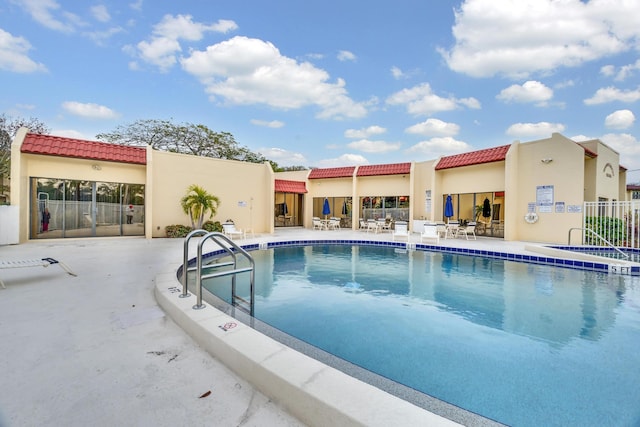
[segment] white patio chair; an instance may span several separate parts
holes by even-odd
[[[439,244],[440,238],[440,236],[436,224],[430,224],[426,223],[428,224],[424,224],[424,230],[421,234],[420,238],[422,243],[424,243],[425,238],[427,240],[433,241],[437,244]]]
[[[314,230],[322,230],[325,228],[323,223],[321,219],[316,217],[315,216],[312,220]]]
[[[410,239],[410,235],[408,229],[408,223],[404,221],[397,221],[395,224],[395,228],[393,232],[392,239],[394,241],[398,238],[406,238],[408,243]]]
[[[470,234],[473,237],[472,240],[476,240],[475,230],[476,224],[475,222],[469,222],[466,227],[461,227],[458,231],[458,235],[460,236],[464,235],[466,239],[466,240],[470,240],[469,238]]]
[[[368,219],[370,220],[367,220],[367,233],[370,231],[375,231],[373,232],[377,233],[377,224],[376,220],[372,219]]]
[[[234,236],[238,236],[242,238],[246,238],[246,235],[244,231],[240,229],[236,229],[235,224],[233,223],[224,223],[222,224],[223,228],[223,233],[229,237],[231,239],[235,238],[234,237]]]

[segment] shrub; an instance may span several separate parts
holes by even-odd
[[[222,232],[223,228],[220,222],[218,221],[212,222],[214,221],[206,221],[203,225],[203,229],[209,232]]]
[[[586,217],[586,227],[606,239],[615,246],[622,244],[626,240],[627,235],[625,223],[622,219],[607,217]],[[585,237],[585,243],[595,245],[604,245],[604,242],[599,238],[589,233]]]
[[[165,227],[166,236],[169,238],[183,238],[192,230],[191,227],[182,225],[170,225]]]

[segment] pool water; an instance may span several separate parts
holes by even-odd
[[[640,425],[640,278],[469,256],[425,251],[399,251],[387,247],[320,245],[285,247],[251,252],[256,262],[256,318],[297,338],[378,374],[437,398],[505,424],[517,426],[625,426]],[[225,299],[228,294],[228,287],[207,283],[208,289]]]

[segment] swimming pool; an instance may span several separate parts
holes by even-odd
[[[286,247],[252,253],[257,263],[256,318],[335,355],[384,376],[443,400],[507,424],[517,425],[635,425],[640,419],[640,399],[638,395],[640,351],[640,288],[637,277],[614,275],[457,254],[422,251],[404,251],[397,248],[343,245]],[[228,288],[210,283],[210,289],[225,299]]]

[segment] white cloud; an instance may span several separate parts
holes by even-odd
[[[545,105],[553,96],[553,90],[540,82],[530,80],[521,85],[517,85],[515,84],[501,91],[495,98],[507,103],[513,102],[520,103],[529,103],[534,102],[541,106]]]
[[[48,70],[44,65],[29,58],[28,53],[31,49],[31,45],[27,40],[22,37],[15,37],[11,34],[1,29],[0,30],[0,70],[4,70],[12,72],[22,73],[43,72]]]
[[[462,141],[457,140],[449,136],[445,137],[435,137],[425,141],[422,141],[405,150],[408,154],[415,155],[423,155],[429,159],[435,159],[441,156],[467,152],[472,150],[472,147],[468,144]]]
[[[307,162],[306,158],[302,154],[293,152],[279,148],[261,148],[256,151],[262,154],[266,158],[275,161],[278,165],[283,166],[298,166],[306,164]]]
[[[111,18],[111,17],[105,5],[95,5],[90,8],[90,10],[95,19],[101,22],[108,22]]]
[[[343,62],[346,61],[355,61],[356,57],[352,52],[344,50],[340,50],[337,56],[338,60]]]
[[[254,119],[253,119],[249,121],[254,125],[261,126],[271,128],[280,128],[286,125],[282,122],[277,120],[269,121]]]
[[[380,140],[376,141],[372,141],[367,139],[361,139],[361,140],[350,142],[347,146],[352,149],[368,153],[386,153],[396,151],[401,148],[401,143],[391,143],[384,141]]]
[[[632,126],[635,120],[635,116],[632,111],[626,109],[616,111],[607,116],[605,120],[605,127],[613,129],[626,129]]]
[[[609,77],[615,74],[615,66],[613,65],[606,65],[601,67],[600,72],[603,75]]]
[[[385,133],[388,129],[375,125],[366,128],[360,129],[349,129],[345,131],[344,135],[346,138],[357,139],[355,138],[364,139],[374,135],[379,135]]]
[[[90,141],[95,139],[94,135],[89,136],[79,131],[71,129],[55,129],[51,131],[51,135],[69,138],[88,140]]]
[[[129,7],[134,10],[140,11],[142,10],[143,0],[138,0],[134,2],[129,4]]]
[[[640,143],[635,136],[626,133],[618,134],[613,133],[602,135],[599,139],[620,154],[620,164],[630,169],[640,169]]]
[[[366,158],[360,155],[356,154],[344,154],[339,157],[331,159],[325,159],[317,162],[317,167],[330,167],[353,166],[366,165],[370,163]]]
[[[608,77],[615,76],[613,80],[619,81],[623,81],[632,76],[640,69],[640,58],[634,63],[622,66],[618,69],[613,65],[608,65],[601,67],[600,73]]]
[[[67,101],[62,104],[63,109],[74,115],[86,118],[99,119],[111,119],[119,117],[119,114],[107,107],[93,103],[83,103],[72,101]]]
[[[68,12],[61,11],[60,5],[54,0],[23,0],[17,3],[23,7],[31,16],[35,21],[47,28],[65,33],[70,33],[75,31],[76,26],[80,25],[84,25],[78,16]]]
[[[498,74],[519,78],[526,77],[534,73],[546,73],[561,67],[571,67],[636,48],[640,30],[636,17],[640,15],[640,2],[634,1],[615,2],[615,7],[608,1],[593,0],[588,2],[576,0],[465,0],[455,12],[455,23],[452,30],[455,40],[454,46],[449,49],[439,49],[451,70],[477,77],[489,77]]]
[[[408,89],[404,89],[389,96],[386,101],[389,105],[406,105],[407,110],[410,114],[417,115],[428,115],[439,112],[446,111],[450,111],[458,108],[462,105],[471,108],[480,108],[480,103],[474,98],[457,99],[453,97],[444,98],[433,93],[428,83],[424,83]]]
[[[632,103],[640,100],[640,89],[623,91],[614,87],[605,87],[597,90],[595,94],[590,98],[584,100],[585,105],[594,105],[617,101],[629,103]]]
[[[430,118],[425,121],[406,128],[404,132],[411,134],[416,134],[424,136],[453,136],[459,133],[460,126],[454,123],[448,123],[438,119]]]
[[[344,81],[340,78],[334,83],[330,83],[328,73],[307,62],[299,63],[295,60],[282,55],[273,44],[257,39],[238,36],[223,42],[210,46],[204,51],[193,51],[190,56],[181,60],[184,70],[200,79],[212,99],[222,98],[229,104],[243,105],[262,104],[285,110],[315,105],[321,110],[316,116],[320,118],[362,118],[368,113],[364,104],[356,102],[349,98]]]
[[[394,65],[391,69],[391,73],[394,78],[398,80],[399,79],[406,77],[406,76],[401,69],[395,66]]]
[[[152,37],[148,40],[141,41],[137,44],[138,54],[144,61],[154,65],[164,72],[173,66],[177,61],[176,54],[182,50],[179,40],[194,41],[198,41],[202,39],[205,33],[210,32],[226,33],[238,28],[234,21],[226,20],[221,20],[212,24],[206,24],[194,22],[192,16],[188,15],[165,15],[161,21],[154,26]]]
[[[512,125],[507,129],[506,134],[517,138],[526,137],[530,138],[535,137],[539,138],[546,137],[550,137],[553,132],[562,133],[566,127],[564,125],[557,123],[539,122],[537,123],[517,123]]]

